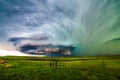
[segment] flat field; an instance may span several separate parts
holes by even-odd
[[[79,57],[19,57],[11,56],[7,56],[5,57],[0,57],[0,80],[120,80],[120,56],[103,56]]]

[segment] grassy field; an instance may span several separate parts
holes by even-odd
[[[59,58],[52,57],[54,58],[48,57],[17,57],[7,56],[5,57],[0,57],[0,80],[120,80],[120,56],[109,56],[85,57],[57,57]]]

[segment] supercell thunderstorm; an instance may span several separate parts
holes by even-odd
[[[13,44],[16,49],[17,50],[24,53],[36,55],[47,55],[49,56],[50,54],[55,55],[81,55],[85,54],[82,52],[90,47],[99,45],[104,44],[108,42],[113,40],[120,39],[120,0],[0,0],[0,39],[1,43],[6,42],[10,44]]]

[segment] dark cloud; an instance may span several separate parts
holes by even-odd
[[[28,43],[30,44],[26,44],[19,46],[18,50],[27,54],[41,55],[47,55],[52,54],[50,55],[58,54],[67,55],[71,55],[71,54],[75,47],[71,45],[60,45],[46,44],[40,44]]]
[[[71,55],[71,53],[74,49],[75,48],[72,44],[66,45],[63,44],[59,45],[61,44],[56,44],[53,42],[51,43],[47,42],[43,43],[43,41],[47,41],[51,38],[47,35],[45,34],[39,34],[35,35],[35,34],[28,37],[13,37],[9,39],[9,42],[11,42],[15,45],[17,50],[19,50],[19,51],[27,54],[42,55],[55,55],[53,54],[57,55],[61,55],[59,54],[64,55]]]
[[[44,34],[40,34],[34,35],[36,34],[25,37],[13,37],[8,40],[8,41],[13,43],[14,45],[18,45],[19,43],[23,41],[23,42],[26,41],[32,41],[30,42],[35,41],[46,41],[50,39],[51,37],[50,36],[43,33]]]

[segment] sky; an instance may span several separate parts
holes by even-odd
[[[21,46],[29,43],[34,44],[41,44],[39,43],[51,44],[60,45],[58,44],[67,45],[73,45],[76,47],[72,54],[71,55],[79,56],[84,55],[119,55],[120,53],[120,0],[0,0],[0,55],[25,55],[27,54],[21,53],[19,49]],[[13,54],[12,53],[13,50]]]

